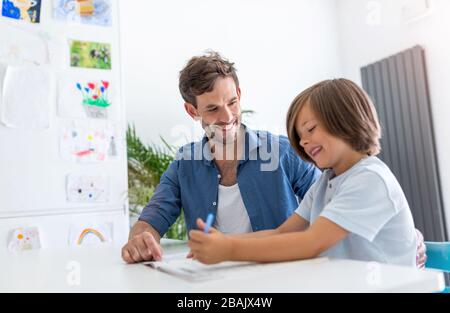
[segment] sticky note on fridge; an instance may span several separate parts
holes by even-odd
[[[48,70],[37,67],[13,67],[9,66],[6,71],[3,82],[2,95],[3,99],[2,104],[1,120],[4,125],[11,128],[42,130],[50,128],[50,114],[52,101],[50,96],[51,84],[51,75]]]
[[[24,251],[29,250],[40,249],[41,245],[40,241],[39,230],[37,227],[21,227],[13,229],[9,232],[7,245],[9,251],[13,252]]]
[[[108,201],[109,187],[109,180],[107,175],[103,174],[68,174],[66,181],[67,202],[84,203],[91,203],[106,202]]]
[[[110,243],[113,241],[113,223],[108,222],[98,223],[92,223],[74,224],[70,226],[69,232],[69,236],[68,240],[69,246],[89,246]]]

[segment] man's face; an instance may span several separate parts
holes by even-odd
[[[204,130],[209,138],[217,143],[227,144],[235,141],[237,133],[239,129],[241,120],[240,97],[240,89],[236,87],[234,80],[230,77],[216,79],[212,92],[207,92],[196,97],[197,103],[197,108],[190,104],[186,104],[186,108],[188,112],[192,117],[201,121]]]

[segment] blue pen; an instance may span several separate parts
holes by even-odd
[[[214,215],[213,213],[209,213],[207,217],[206,224],[204,229],[204,233],[208,233],[209,232],[209,228],[211,227],[214,220]]]

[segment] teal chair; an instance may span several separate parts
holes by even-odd
[[[445,272],[450,272],[450,242],[425,242],[426,247],[427,261],[424,268],[436,269]],[[441,293],[450,293],[450,287],[446,287]]]

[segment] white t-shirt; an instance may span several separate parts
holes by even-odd
[[[248,213],[243,202],[238,184],[229,187],[220,185],[219,184],[218,205],[214,227],[224,234],[239,234],[252,232],[252,229]]]
[[[316,219],[321,216],[330,220],[348,231],[350,235],[321,255],[333,258],[364,260],[401,265],[416,266],[416,259],[417,241],[413,219],[408,203],[398,182],[390,170],[382,161],[375,157],[369,157],[360,161],[344,173],[334,178],[334,170],[326,170],[319,179],[310,189],[305,196],[296,213],[313,224]]]

